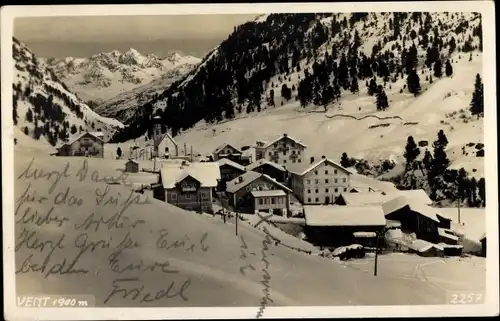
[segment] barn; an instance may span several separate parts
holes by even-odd
[[[125,172],[134,173],[138,173],[139,171],[139,163],[136,161],[132,159],[130,159],[126,162],[125,167]]]
[[[376,205],[354,206],[314,205],[304,206],[305,222],[304,231],[308,241],[317,246],[332,247],[344,246],[352,244],[360,244],[368,246],[375,246],[376,240],[373,236],[383,231],[386,222],[382,208]]]

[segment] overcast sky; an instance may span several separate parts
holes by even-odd
[[[39,57],[87,57],[99,52],[108,52],[114,50],[124,51],[133,48],[144,54],[153,53],[160,56],[165,56],[175,51],[196,56],[201,58],[229,35],[237,25],[254,19],[258,14],[246,15],[202,15],[140,16],[90,16],[68,17],[40,17],[16,18],[14,22],[14,36],[25,43]]]

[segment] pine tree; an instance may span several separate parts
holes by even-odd
[[[453,73],[453,69],[451,64],[449,60],[447,60],[445,68],[445,72],[447,77],[450,77]]]
[[[405,149],[404,156],[406,160],[406,164],[405,171],[406,172],[412,167],[414,162],[420,153],[420,151],[414,140],[415,139],[411,136],[410,135],[407,139],[407,143]]]
[[[477,115],[477,119],[478,118],[484,113],[484,86],[482,82],[481,78],[479,74],[477,74],[476,77],[474,87],[475,88],[472,97],[470,105],[470,110],[473,115]]]
[[[449,166],[450,162],[445,151],[448,141],[446,136],[442,129],[438,133],[438,137],[436,141],[435,140],[433,144],[434,150],[433,160],[434,159],[432,167],[433,169],[434,177],[439,175],[443,175],[445,171]]]
[[[372,78],[369,83],[368,88],[368,94],[372,96],[377,93],[377,87],[376,80],[373,78]]]
[[[377,110],[382,111],[388,108],[388,103],[387,96],[381,85],[379,85],[378,88],[376,96],[376,104]]]
[[[350,165],[350,161],[348,156],[347,153],[344,152],[341,157],[340,164],[345,168],[349,167]]]
[[[274,95],[274,91],[275,90],[271,89],[269,94],[268,101],[268,105],[271,106],[275,106]]]
[[[470,207],[476,207],[480,204],[478,204],[477,189],[477,181],[475,177],[472,177],[469,183],[470,192],[470,196],[468,202]]]
[[[350,90],[352,93],[356,93],[359,92],[359,88],[358,81],[356,77],[353,77],[351,81]]]
[[[122,153],[122,151],[120,147],[118,147],[116,153],[119,159],[120,157],[121,159]]]
[[[438,58],[434,64],[434,76],[438,78],[441,78],[442,76],[442,64],[441,59]]]
[[[283,84],[281,90],[281,94],[283,98],[283,99],[287,100],[287,101],[291,99],[291,91],[286,84]]]
[[[431,152],[427,149],[425,150],[424,156],[422,160],[423,165],[427,172],[429,172],[430,171],[432,167],[433,159]]]
[[[480,178],[478,181],[477,188],[478,186],[478,194],[482,202],[481,201],[481,205],[484,207],[486,206],[485,189],[485,180],[484,178]]]
[[[414,68],[409,74],[407,78],[407,84],[409,92],[412,93],[415,97],[419,94],[421,89],[420,84],[420,80],[418,75]]]
[[[33,113],[31,109],[32,108],[28,108],[28,110],[26,114],[26,121],[31,122],[33,122]]]

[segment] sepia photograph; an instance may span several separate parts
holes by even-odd
[[[2,178],[5,319],[53,320],[235,318],[301,317],[470,316],[498,315],[498,196],[494,3],[489,1],[435,2],[191,5],[10,6],[2,8]]]

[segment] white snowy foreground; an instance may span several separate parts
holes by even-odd
[[[247,224],[239,224],[239,236],[235,236],[235,225],[187,211],[150,198],[146,200],[146,194],[131,193],[126,186],[96,183],[103,175],[119,177],[122,172],[116,171],[116,163],[105,159],[89,159],[86,175],[82,169],[84,158],[51,157],[38,152],[18,150],[15,155],[15,188],[16,200],[20,199],[16,216],[16,278],[18,295],[29,294],[83,294],[95,296],[96,306],[165,306],[253,306],[257,307],[262,303],[266,306],[313,305],[389,305],[446,304],[447,278],[453,278],[453,289],[470,289],[472,284],[479,290],[484,288],[485,269],[472,269],[463,274],[462,264],[444,264],[433,277],[442,280],[434,285],[415,277],[401,277],[400,261],[395,259],[390,264],[381,258],[380,275],[376,277],[361,270],[347,268],[331,260],[294,251],[281,246],[276,247],[263,232]],[[246,267],[243,273],[239,270],[250,263],[256,271]],[[48,180],[46,173],[53,172],[52,177]],[[37,219],[29,219],[36,211]],[[49,211],[51,219],[43,219]],[[30,197],[21,197],[27,190]],[[62,173],[58,183],[56,173]],[[121,177],[117,181],[130,181]]]

